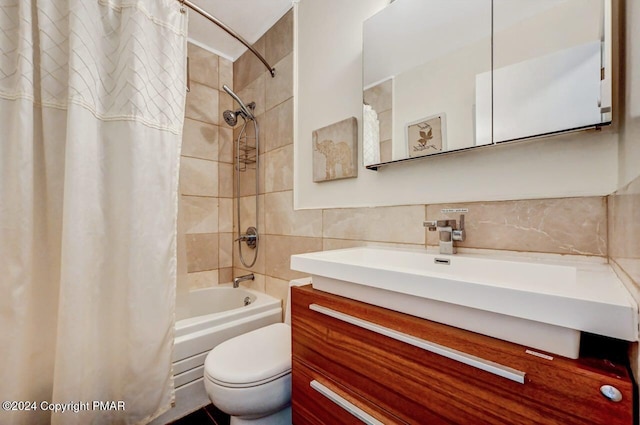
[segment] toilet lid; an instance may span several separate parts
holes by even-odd
[[[224,342],[215,347],[208,355],[205,361],[205,375],[212,381],[224,386],[237,387],[253,386],[268,382],[291,372],[291,329],[287,324],[277,323],[238,336]]]

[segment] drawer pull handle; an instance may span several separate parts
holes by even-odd
[[[388,337],[401,342],[409,344],[424,350],[479,369],[524,385],[526,373],[501,364],[475,356],[432,342],[419,338],[349,315],[315,304],[310,304],[309,309],[333,318]]]
[[[363,422],[368,425],[384,425],[384,424],[362,410],[316,380],[312,380],[310,383],[311,388],[312,388],[321,394],[332,402]]]

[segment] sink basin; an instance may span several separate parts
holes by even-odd
[[[609,265],[602,262],[557,258],[533,259],[519,256],[475,254],[440,255],[421,250],[363,247],[301,254],[291,256],[291,269],[311,274],[314,288],[427,319],[506,340],[544,351],[572,358],[578,358],[581,331],[632,341],[638,338],[637,306]]]

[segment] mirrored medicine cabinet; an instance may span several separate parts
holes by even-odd
[[[404,161],[605,125],[611,123],[611,0],[397,0],[363,23],[363,161],[367,168],[376,169],[380,166]]]

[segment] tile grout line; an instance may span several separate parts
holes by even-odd
[[[216,421],[208,411],[205,406],[201,409],[204,410],[205,414],[208,416],[211,421],[213,425],[218,425]]]

